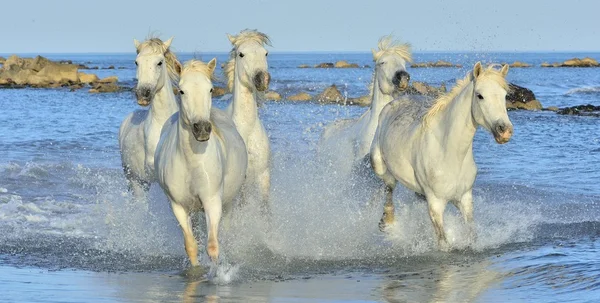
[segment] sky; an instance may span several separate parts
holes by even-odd
[[[83,1],[78,0],[21,0],[2,2],[0,53],[79,53],[134,52],[133,39],[141,40],[153,33],[164,39],[174,36],[173,47],[180,52],[226,52],[231,46],[225,34],[234,34],[245,28],[258,30],[270,35],[273,46],[270,51],[285,52],[329,51],[334,52],[366,52],[375,47],[380,36],[392,34],[400,40],[411,43],[415,51],[600,51],[600,0],[544,1],[512,0],[446,0],[442,1],[416,0],[409,1],[395,0],[294,0],[217,0],[213,1],[155,0],[130,1],[126,0]]]

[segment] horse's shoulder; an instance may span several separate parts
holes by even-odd
[[[134,125],[138,125],[145,121],[148,116],[149,112],[150,111],[142,109],[138,109],[136,110],[130,114],[129,119],[130,123]]]

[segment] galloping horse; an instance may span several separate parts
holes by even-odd
[[[320,152],[330,159],[335,160],[338,171],[349,173],[351,166],[364,158],[369,152],[378,123],[380,113],[384,106],[393,100],[395,94],[408,88],[410,77],[406,69],[406,62],[412,62],[410,46],[393,41],[391,36],[387,36],[380,39],[378,45],[378,50],[372,50],[375,66],[372,87],[372,101],[369,109],[357,119],[348,119],[336,121],[325,128],[319,143]],[[347,157],[348,153],[340,153],[339,148],[351,148],[351,155],[349,159],[334,159],[341,157]]]
[[[174,54],[169,50],[172,38],[163,43],[159,38],[152,38],[141,43],[134,39],[137,55],[136,61],[138,82],[135,89],[138,105],[151,107],[147,110],[137,110],[127,116],[122,122],[119,132],[119,142],[123,167],[130,189],[137,198],[143,197],[148,190],[151,182],[155,181],[154,170],[154,156],[162,128],[166,120],[178,110],[172,86],[177,83],[181,69],[181,65]]]
[[[239,192],[244,181],[247,168],[247,153],[245,145],[232,120],[223,111],[212,107],[211,95],[213,88],[211,81],[216,64],[216,59],[212,59],[208,64],[195,60],[185,63],[179,84],[181,98],[180,111],[174,114],[165,124],[156,150],[155,167],[158,181],[170,201],[173,212],[183,231],[186,252],[192,265],[198,266],[198,245],[193,235],[190,215],[194,212],[203,210],[205,214],[208,234],[207,251],[213,262],[217,261],[219,254],[218,231],[222,213],[229,215],[232,201]]]
[[[270,45],[270,39],[264,34],[254,30],[243,30],[236,36],[227,35],[234,48],[230,51],[230,58],[225,67],[225,73],[228,79],[228,88],[233,94],[233,99],[226,110],[234,122],[247,147],[248,153],[248,167],[246,185],[244,191],[258,187],[259,194],[266,211],[269,207],[270,177],[270,144],[266,131],[258,115],[257,96],[257,91],[265,91],[269,88],[270,78],[267,62],[268,53],[264,45]]]
[[[478,171],[472,153],[473,138],[479,125],[492,133],[497,143],[502,144],[509,141],[513,133],[513,127],[507,113],[505,102],[508,86],[505,78],[509,69],[505,64],[499,72],[491,65],[485,70],[478,61],[470,73],[463,79],[448,93],[440,97],[430,107],[407,99],[399,99],[388,104],[383,110],[371,149],[371,159],[374,172],[385,182],[387,195],[382,218],[379,225],[382,231],[394,222],[394,205],[392,199],[393,191],[398,181],[411,190],[424,195],[427,199],[429,214],[437,236],[439,247],[444,250],[449,248],[443,225],[443,213],[448,201],[453,202],[461,212],[470,229],[471,236],[475,236],[472,224],[473,219],[472,188]]]

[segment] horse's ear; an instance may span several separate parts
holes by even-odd
[[[502,67],[501,71],[500,71],[503,77],[507,77],[505,76],[507,75],[509,70],[509,66],[508,64],[504,64]]]
[[[481,63],[482,62],[477,62],[474,67],[473,70],[473,75],[475,79],[481,74],[483,69]]]
[[[169,38],[166,42],[165,40],[164,45],[166,48],[166,49],[170,49],[168,48],[170,47],[172,43],[173,37]]]
[[[373,60],[376,61],[377,59],[377,51],[375,49],[371,49],[373,57]]]
[[[227,36],[229,40],[233,45],[235,41],[235,37],[229,34],[227,34]]]
[[[140,43],[137,39],[134,38],[133,43],[134,41],[134,45],[137,51],[138,48],[139,50]]]
[[[217,59],[215,58],[214,58],[210,60],[207,65],[211,74],[213,74],[217,63]]]

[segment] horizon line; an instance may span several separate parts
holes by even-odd
[[[482,50],[478,51],[474,50],[415,50],[413,54],[424,53],[469,53],[473,54],[492,53],[600,53],[600,50],[530,50]],[[9,56],[14,54],[31,55],[39,54],[58,55],[83,54],[95,55],[98,54],[133,54],[133,51],[117,51],[97,52],[99,51],[88,52],[84,51],[80,52],[72,52],[68,51],[58,52],[53,51],[47,52],[41,51],[43,52],[0,52],[0,56]],[[334,50],[308,50],[300,51],[288,50],[282,51],[270,50],[270,53],[275,54],[366,54],[371,53],[370,50],[360,51],[354,50],[350,51]],[[185,54],[228,54],[230,51],[175,51],[176,53]]]

